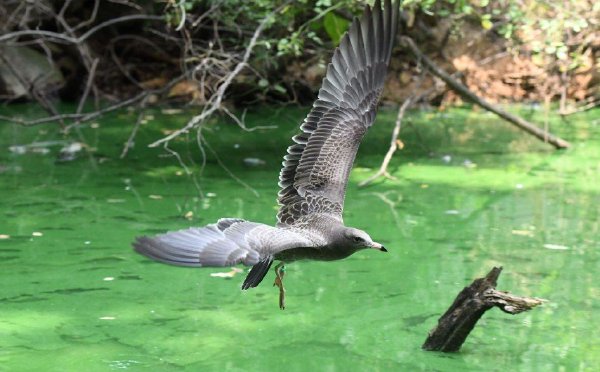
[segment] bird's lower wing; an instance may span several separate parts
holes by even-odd
[[[139,253],[155,260],[174,265],[195,267],[210,266],[232,266],[240,263],[251,266],[260,261],[260,254],[242,239],[232,239],[219,229],[218,224],[213,224],[202,227],[186,229],[167,233],[151,237],[145,236],[137,237],[133,244],[134,249]],[[248,233],[258,224],[243,222]]]
[[[138,237],[133,243],[134,249],[139,253],[152,259],[172,265],[196,267],[210,266],[217,267],[241,264],[249,266],[256,266],[251,273],[253,279],[248,287],[254,287],[261,281],[273,260],[273,256],[277,253],[284,250],[299,247],[309,247],[315,244],[299,233],[258,223],[235,219],[221,219],[217,223],[198,228],[191,228],[167,233],[151,237],[146,236]]]

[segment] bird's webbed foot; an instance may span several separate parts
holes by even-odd
[[[279,306],[281,310],[285,310],[285,289],[283,283],[283,279],[285,272],[285,264],[284,262],[280,262],[275,268],[276,277],[273,286],[277,286],[278,287],[280,291],[279,296]]]

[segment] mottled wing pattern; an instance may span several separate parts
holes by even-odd
[[[384,82],[398,23],[398,2],[392,6],[391,1],[386,0],[383,12],[379,0],[377,0],[372,11],[367,7],[361,19],[355,19],[336,50],[330,63],[316,102],[301,126],[301,133],[293,138],[295,144],[289,147],[280,175],[278,201],[280,205],[278,216],[278,226],[293,225],[307,216],[316,213],[323,213],[333,216],[341,221],[345,191],[350,171],[360,143],[364,135],[375,119],[377,104]]]
[[[283,250],[299,247],[312,247],[314,243],[302,235],[295,232],[258,223],[235,219],[221,219],[217,223],[198,228],[191,228],[167,233],[151,237],[144,236],[138,237],[133,244],[136,251],[152,259],[173,265],[198,267],[205,266],[232,266],[240,263],[245,265],[252,266]]]

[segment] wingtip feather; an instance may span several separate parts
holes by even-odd
[[[362,16],[354,19],[349,28],[342,38],[338,47],[334,50],[331,62],[328,66],[317,101],[313,104],[313,108],[301,126],[302,133],[294,138],[294,152],[299,154],[298,158],[286,156],[280,176],[278,200],[281,207],[278,214],[279,223],[284,224],[297,218],[293,205],[303,202],[304,196],[303,188],[315,187],[323,191],[323,180],[316,181],[317,176],[311,176],[313,168],[319,163],[315,160],[319,157],[322,145],[326,142],[323,136],[327,137],[333,133],[334,127],[346,126],[347,130],[351,119],[360,130],[353,131],[362,135],[373,122],[378,98],[382,90],[397,30],[400,1],[384,0],[383,5],[381,0],[376,0],[373,7],[366,6]],[[332,202],[341,203],[336,213],[340,212],[343,206],[345,183],[336,179],[336,183],[344,186],[339,190],[341,197],[336,194]],[[334,113],[338,111],[355,113],[353,120],[348,117],[338,118]],[[347,156],[352,161],[355,156]],[[347,166],[351,168],[351,162]],[[311,182],[315,184],[306,185]]]

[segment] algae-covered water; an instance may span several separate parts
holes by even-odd
[[[287,308],[279,311],[272,272],[257,289],[240,291],[244,275],[227,268],[187,269],[158,264],[134,253],[129,245],[134,237],[214,222],[218,217],[239,217],[266,223],[275,223],[277,182],[280,160],[307,109],[286,108],[247,113],[247,126],[277,126],[246,132],[225,119],[210,123],[203,132],[209,144],[200,151],[194,133],[170,145],[192,174],[188,175],[172,152],[145,146],[186,122],[192,112],[176,114],[169,110],[149,111],[125,160],[118,159],[137,114],[122,112],[83,127],[80,134],[88,145],[74,161],[55,162],[64,139],[52,125],[27,128],[0,124],[0,371],[105,371],[109,370],[342,371],[459,371],[476,370],[561,371],[596,371],[600,363],[600,221],[600,110],[560,120],[533,107],[521,109],[520,114],[541,124],[547,119],[550,129],[573,143],[571,150],[556,151],[493,117],[471,108],[410,112],[400,135],[405,148],[395,155],[389,168],[396,180],[382,180],[362,189],[356,184],[374,173],[387,149],[396,111],[384,109],[361,147],[348,188],[345,223],[366,230],[390,252],[363,251],[338,262],[299,262],[286,266]],[[504,269],[497,288],[549,300],[541,307],[513,317],[494,309],[484,315],[459,353],[446,354],[421,351],[421,344],[461,288],[500,264]],[[33,115],[28,106],[1,107],[2,114]],[[230,272],[230,278],[210,275]]]

